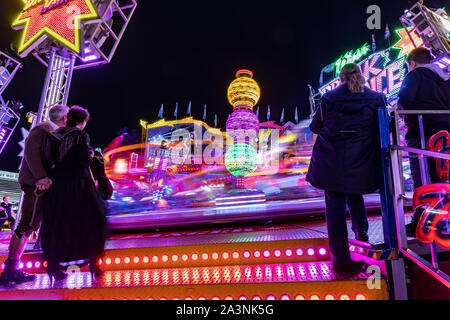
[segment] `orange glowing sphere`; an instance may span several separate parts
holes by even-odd
[[[258,84],[253,78],[253,73],[249,70],[239,70],[236,74],[236,79],[232,81],[232,82],[228,88],[227,95],[229,103],[235,108],[239,106],[245,107],[246,106],[252,108],[256,105],[259,100],[261,92]]]

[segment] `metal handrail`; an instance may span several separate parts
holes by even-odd
[[[431,157],[450,160],[450,154],[441,152],[426,150],[426,144],[423,123],[423,115],[450,115],[450,110],[402,110],[396,109],[394,112],[396,134],[397,138],[395,142],[400,143],[399,125],[398,120],[400,115],[417,115],[420,135],[420,143],[421,149],[402,146],[390,143],[392,169],[393,173],[393,178],[394,196],[396,203],[396,216],[398,247],[400,252],[406,257],[410,259],[416,264],[447,287],[450,288],[450,276],[438,268],[437,253],[437,247],[434,241],[430,246],[430,251],[432,259],[432,264],[421,257],[409,248],[407,244],[404,211],[404,204],[405,196],[403,180],[403,169],[401,163],[402,155],[402,151],[418,155],[422,184],[425,185],[430,183],[426,164],[425,157]]]
[[[391,149],[395,149],[409,152],[410,153],[420,154],[431,157],[444,159],[449,160],[450,160],[450,154],[448,153],[439,152],[426,150],[409,147],[394,145],[390,145]]]
[[[450,116],[450,110],[403,110],[399,109],[395,111],[400,115],[405,114],[405,115],[410,114],[414,115],[414,114],[418,115],[427,114],[437,114],[435,115],[444,114],[449,114]]]

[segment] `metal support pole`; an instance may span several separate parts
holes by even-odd
[[[406,282],[405,267],[404,261],[403,257],[398,259],[389,261],[391,269],[392,281],[394,292],[394,300],[408,300],[408,294]]]
[[[421,175],[422,185],[426,185],[430,183],[430,181],[428,173],[428,168],[426,160],[423,154],[419,154],[419,161],[420,171]],[[418,119],[420,136],[421,149],[424,150],[426,149],[425,137],[424,133],[423,122],[423,117],[422,115],[418,115]]]
[[[404,183],[394,183],[394,196],[396,207],[396,220],[398,239],[398,246],[401,248],[407,248],[407,239],[405,223],[404,208]],[[393,179],[398,182],[402,181],[401,177],[403,176],[403,169],[399,160],[402,151],[396,149],[392,149],[391,151],[392,167]]]
[[[382,171],[382,183],[380,189],[380,198],[383,224],[384,240],[387,249],[393,249],[398,248],[396,216],[393,197],[394,193],[392,179],[392,175],[390,159],[390,153],[389,148],[390,142],[389,121],[389,117],[385,108],[380,108],[378,111],[379,133],[380,141],[380,159]]]
[[[67,76],[65,92],[63,100],[63,105],[67,105],[69,95],[71,84],[73,73],[75,62],[76,56],[73,54],[71,54],[70,61],[70,63],[68,67],[68,72]]]
[[[38,109],[37,118],[35,122],[34,121],[34,126],[42,122],[43,120],[43,115],[47,96],[48,88],[49,90],[50,80],[52,75],[52,71],[54,59],[56,54],[56,49],[54,48],[53,47],[50,57],[47,70],[44,86],[41,97],[40,104]]]
[[[381,204],[384,239],[385,245],[387,249],[396,250],[399,246],[398,232],[399,224],[404,230],[404,221],[399,223],[395,208],[396,203],[398,208],[403,205],[403,201],[399,195],[404,189],[393,183],[394,179],[399,179],[395,181],[402,181],[399,176],[400,168],[396,168],[400,162],[398,158],[398,153],[394,155],[391,163],[390,138],[389,122],[390,118],[387,112],[386,108],[378,108],[379,135],[380,139],[380,159],[382,171],[382,184],[380,188],[380,200]],[[407,300],[408,296],[407,292],[405,268],[403,257],[398,259],[389,261],[391,268],[391,276],[390,283],[392,286],[395,300]],[[406,242],[406,234],[400,234],[400,239],[402,243]],[[397,152],[397,149],[392,152]],[[403,214],[403,207],[401,211]]]

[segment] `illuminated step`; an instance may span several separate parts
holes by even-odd
[[[159,268],[194,267],[203,266],[232,265],[254,263],[283,263],[292,262],[323,261],[330,260],[327,243],[327,239],[310,239],[301,241],[297,240],[260,242],[216,244],[202,245],[177,246],[142,248],[118,249],[106,250],[104,257],[98,261],[98,265],[104,270],[138,269]],[[19,267],[26,272],[43,272],[46,265],[40,254],[25,254]],[[2,256],[1,261],[3,270],[6,257]]]
[[[313,231],[296,227],[280,226],[282,227],[252,227],[180,232],[175,232],[113,236],[108,240],[104,257],[98,261],[103,269],[109,270],[188,267],[263,263],[263,264],[330,260],[328,249],[328,240],[323,233]],[[23,256],[21,267],[27,272],[43,272],[45,265],[40,254],[28,253]],[[7,256],[0,256],[0,262],[2,265]]]
[[[330,262],[308,262],[304,263],[269,264],[263,265],[248,265],[184,268],[107,271],[95,286],[92,285],[90,274],[85,272],[75,273],[53,288],[50,288],[48,276],[44,274],[38,274],[35,283],[22,284],[8,290],[4,288],[0,290],[0,299],[84,299],[88,300],[107,299],[136,299],[149,300],[156,299],[207,300],[270,299],[292,300],[296,299],[317,300],[381,300],[387,298],[386,285],[385,280],[380,280],[379,289],[369,289],[368,283],[369,275],[365,273],[353,275],[349,278],[338,276],[332,271]]]
[[[320,260],[323,261],[330,260],[327,239],[310,239],[306,240],[267,241],[263,242],[231,243],[219,243],[203,245],[197,245],[142,248],[108,250],[104,257],[99,263],[104,270],[136,269],[159,268],[195,267],[206,266],[237,265],[241,264],[278,263],[316,261]]]

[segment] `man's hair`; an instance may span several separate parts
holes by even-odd
[[[417,63],[418,64],[423,64],[423,65],[431,63],[432,59],[432,57],[430,51],[426,48],[423,47],[419,47],[414,49],[409,53],[407,58],[407,62],[410,63],[413,61]]]
[[[62,105],[58,105],[53,107],[49,110],[49,120],[53,122],[62,120],[67,114],[69,110],[69,107]]]
[[[67,126],[71,126],[73,127],[85,121],[90,119],[90,115],[87,109],[85,109],[79,106],[72,106],[69,111],[67,115]]]

